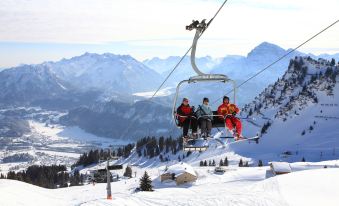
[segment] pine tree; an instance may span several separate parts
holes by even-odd
[[[248,116],[252,116],[253,113],[252,108],[249,110]]]
[[[246,161],[244,167],[249,167],[249,165],[248,161]]]
[[[200,167],[204,166],[204,163],[201,159],[200,163]]]
[[[224,166],[224,163],[222,159],[220,159],[219,166]]]
[[[334,58],[332,58],[330,65],[331,66],[335,66],[335,62],[336,63]]]
[[[262,167],[263,165],[263,164],[262,160],[259,160],[258,165],[258,167]]]
[[[188,157],[193,153],[190,151],[188,151],[186,155],[186,157]]]
[[[212,163],[210,159],[208,165],[208,166],[212,166]]]
[[[161,153],[159,156],[160,161],[163,162],[164,161],[163,156]]]
[[[243,167],[243,160],[241,159],[240,158],[239,165],[237,166],[242,167]]]
[[[140,180],[140,190],[143,191],[153,191],[152,186],[152,181],[146,171],[145,172],[143,176]]]
[[[303,157],[301,161],[304,162],[306,161],[304,157]]]
[[[213,158],[212,165],[213,166],[217,165],[216,164],[214,159]]]
[[[229,163],[228,162],[227,156],[226,158],[225,156],[224,162],[224,166],[228,166]]]
[[[207,166],[207,161],[205,160],[204,162],[204,166]]]
[[[132,170],[130,166],[127,166],[123,175],[123,176],[127,177],[132,178]]]
[[[159,140],[159,147],[161,153],[164,149],[164,144],[165,142],[164,137],[160,137]]]
[[[77,186],[79,185],[81,181],[80,178],[80,174],[78,170],[75,170],[73,176],[71,176],[70,180],[71,186]],[[45,178],[48,178],[44,176],[41,179],[42,183],[40,184],[48,185],[48,184]]]

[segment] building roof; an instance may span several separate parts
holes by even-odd
[[[291,168],[289,163],[285,162],[270,162],[270,164],[272,168],[275,171],[273,172],[284,173],[289,173],[291,172]]]
[[[168,167],[167,170],[164,171],[164,174],[169,173],[169,174],[173,174],[174,172],[175,176],[178,176],[186,172],[195,176],[197,175],[194,170],[193,167],[188,164],[187,164],[183,162],[176,164]]]

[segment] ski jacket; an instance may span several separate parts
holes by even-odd
[[[182,104],[177,108],[177,114],[181,116],[191,116],[193,115],[193,111],[191,107],[188,105],[184,106],[186,105]],[[186,117],[178,117],[179,122],[181,123],[185,121]]]
[[[210,107],[211,106],[207,106],[203,104],[201,106],[200,104],[196,113],[198,118],[208,119],[212,120],[213,118],[213,116],[205,117],[203,116],[206,115],[213,115],[213,113]]]
[[[223,104],[219,106],[218,109],[218,115],[223,115],[223,116],[232,114],[237,113],[239,113],[240,110],[239,109],[235,104]]]

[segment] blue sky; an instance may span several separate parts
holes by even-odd
[[[24,63],[39,63],[50,60],[54,61],[64,58],[68,58],[87,52],[103,53],[108,52],[119,54],[129,54],[140,60],[157,56],[162,58],[173,55],[182,55],[190,45],[194,33],[184,30],[185,26],[195,19],[211,18],[224,0],[0,0],[0,7],[0,68],[15,66]],[[208,55],[218,57],[234,54],[245,55],[254,47],[264,41],[274,43],[286,48],[294,47],[326,26],[339,18],[339,0],[312,1],[300,0],[286,0],[282,1],[264,0],[228,0],[224,8],[200,41],[197,56],[203,56]],[[323,53],[339,53],[339,25],[337,25],[301,49],[302,52]]]

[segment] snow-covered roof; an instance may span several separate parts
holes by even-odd
[[[168,167],[167,170],[164,171],[164,174],[168,173],[173,174],[173,173],[177,176],[182,174],[186,172],[195,176],[196,176],[196,174],[192,166],[190,166],[190,165],[183,162],[181,163],[179,163]]]
[[[292,172],[291,168],[289,163],[285,162],[270,162],[270,164],[275,173],[288,173]]]

